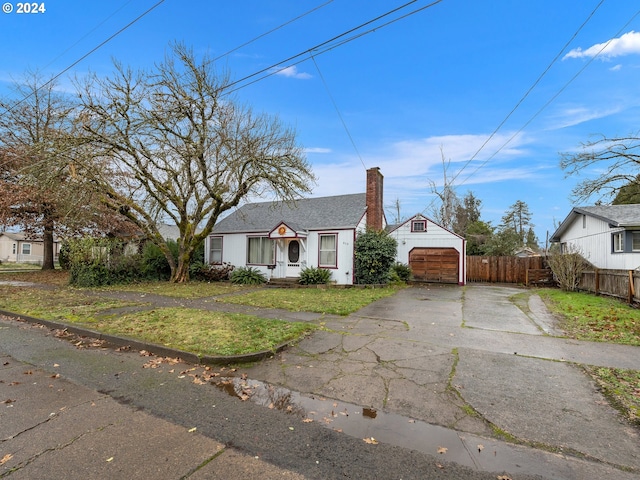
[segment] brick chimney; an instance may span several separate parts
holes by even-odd
[[[368,228],[379,230],[383,230],[383,176],[380,172],[378,167],[374,167],[367,170],[366,193],[367,220],[366,224]]]

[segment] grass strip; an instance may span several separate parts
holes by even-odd
[[[595,295],[583,292],[567,292],[556,289],[542,289],[537,292],[552,311],[560,316],[560,326],[570,337],[581,340],[607,342],[640,346],[640,310],[629,306],[619,300]]]
[[[240,304],[264,308],[275,308],[298,312],[303,311],[346,316],[375,301],[395,294],[402,287],[394,286],[380,288],[311,288],[289,289],[266,289],[225,297],[219,300],[228,303]]]

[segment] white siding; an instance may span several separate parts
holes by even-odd
[[[424,217],[413,217],[391,232],[390,234],[398,243],[396,260],[404,264],[409,264],[409,254],[413,248],[453,248],[457,250],[460,258],[459,269],[459,284],[466,284],[466,260],[465,243],[464,239]],[[411,232],[412,220],[425,220],[427,224],[426,232]]]
[[[336,252],[337,256],[337,268],[329,269],[332,273],[331,281],[340,284],[353,284],[353,264],[354,230],[348,230],[338,230],[316,231],[309,232],[308,237],[296,239],[301,243],[300,258],[301,268],[318,266],[319,260],[318,240],[320,234],[337,234]],[[267,232],[248,235],[244,233],[221,235],[223,239],[222,246],[222,261],[237,266],[245,266],[247,257],[247,236],[268,236]],[[283,278],[287,276],[287,244],[286,239],[278,239],[276,242],[275,269],[271,270],[266,266],[252,266],[262,272],[268,278]],[[205,242],[205,262],[209,262],[209,237]]]
[[[608,223],[592,216],[587,216],[584,224],[582,215],[575,215],[574,219],[562,235],[561,244],[569,244],[577,248],[584,257],[597,268],[632,270],[640,267],[640,253],[612,253],[612,235],[617,232],[623,232],[624,228],[611,228]]]

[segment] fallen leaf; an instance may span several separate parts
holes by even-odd
[[[114,457],[111,457],[109,458],[105,461],[110,462],[114,460]]]
[[[310,423],[314,421],[313,419],[309,418],[305,418],[303,421],[303,423]]]
[[[437,453],[439,454],[443,454],[447,453],[448,449],[449,448],[443,447],[438,447]]]
[[[484,448],[485,447],[481,444],[477,444],[479,445],[477,447],[479,452],[481,452]]]
[[[51,378],[55,379],[60,378],[60,374],[55,374],[51,375]]]
[[[379,443],[374,437],[367,437],[369,438],[365,438],[362,440],[366,443],[376,445]]]
[[[289,430],[293,431],[294,429],[294,427],[289,427]]]
[[[27,371],[25,371],[24,374],[27,375],[32,375],[33,373],[33,371],[29,370]]]
[[[13,403],[14,402],[16,401],[12,399],[7,399],[1,402],[0,403],[9,404]]]
[[[189,428],[188,432],[191,433],[195,432],[197,429],[197,427],[194,427],[190,429]]]
[[[497,480],[512,480],[512,478],[507,475],[501,475],[497,477]]]
[[[6,463],[10,460],[12,459],[13,455],[11,454],[7,454],[3,456],[1,460],[0,458],[0,466],[5,464]]]
[[[442,464],[436,463],[437,468],[442,469],[444,469],[444,466]]]
[[[60,365],[56,363],[54,363],[53,367],[56,368],[54,367],[59,367]]]
[[[410,419],[409,418],[408,423],[415,423],[415,420],[414,419]]]

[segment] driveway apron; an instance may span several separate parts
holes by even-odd
[[[326,317],[324,329],[291,348],[246,370],[249,377],[310,395],[326,397],[422,421],[484,438],[499,438],[625,470],[640,472],[640,446],[639,429],[625,421],[609,404],[579,364],[640,369],[640,349],[636,347],[585,342],[562,338],[553,318],[536,295],[528,295],[527,290],[497,286],[471,285],[465,287],[432,285],[408,288],[391,297],[376,302],[347,317]]]

